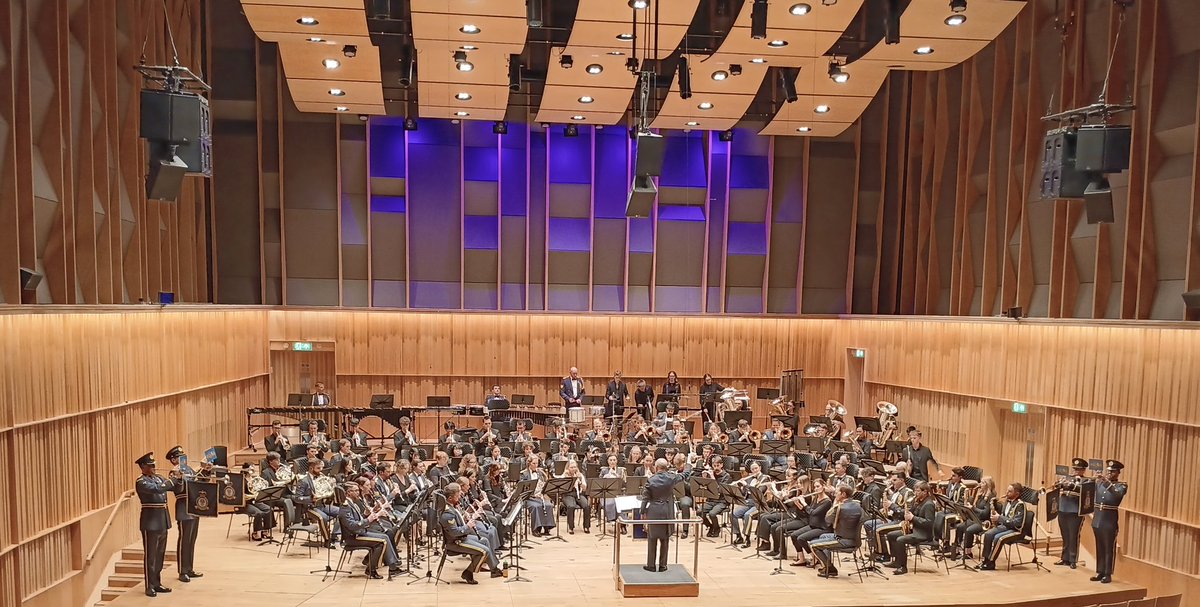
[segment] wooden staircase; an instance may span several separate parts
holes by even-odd
[[[101,591],[101,600],[95,603],[95,607],[106,607],[110,602],[143,582],[144,568],[144,551],[140,546],[123,548],[116,564],[114,573],[108,577],[108,583]],[[168,550],[165,557],[165,562],[169,563],[177,560],[176,551]]]

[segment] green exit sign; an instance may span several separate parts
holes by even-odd
[[[1017,402],[1012,403],[1012,412],[1022,414],[1027,413],[1027,405],[1023,403]]]
[[[865,350],[861,349],[857,349],[853,351],[856,358],[865,358]]]
[[[294,342],[292,346],[293,351],[313,351],[313,344],[310,342]]]

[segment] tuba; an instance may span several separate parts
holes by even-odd
[[[886,442],[892,438],[897,426],[898,407],[894,404],[886,401],[878,401],[877,408],[881,430],[877,439],[873,441],[874,446],[880,449],[884,448]]]

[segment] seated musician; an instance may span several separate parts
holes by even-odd
[[[683,422],[679,417],[678,408],[678,403],[669,400],[665,405],[664,411],[655,415],[652,423],[657,427],[664,429],[668,429],[674,426],[674,422]]]
[[[306,455],[298,459],[295,468],[298,474],[303,474],[307,472],[312,462],[320,462],[323,471],[328,463],[323,459],[319,447],[315,444],[309,443],[306,448]]]
[[[574,461],[577,455],[571,450],[572,444],[566,440],[562,440],[558,442],[558,450],[551,460],[555,462],[562,461]]]
[[[757,506],[750,497],[749,491],[745,491],[746,503],[735,507],[731,515],[731,523],[734,545],[750,546],[749,531],[753,515],[758,512]],[[741,479],[734,482],[735,485],[740,485],[743,489],[757,486],[769,479],[762,471],[761,463],[757,460],[751,460],[747,467],[747,475]],[[743,527],[747,533],[742,533]]]
[[[666,428],[661,439],[661,444],[674,444],[681,443],[683,438],[686,433],[680,420],[674,418]]]
[[[591,506],[587,494],[587,482],[576,460],[572,459],[567,462],[563,475],[557,478],[573,478],[574,482],[571,490],[563,495],[562,504],[565,509],[569,534],[574,534],[575,526],[575,511],[583,510],[583,530],[584,534],[590,534],[591,514]]]
[[[478,459],[476,455],[472,453],[468,453],[461,456],[457,473],[460,477],[468,473],[479,474],[479,468]]]
[[[644,379],[639,379],[636,384],[636,388],[634,394],[634,399],[637,410],[645,419],[651,419],[655,418],[657,413],[654,404],[654,394],[653,390]]]
[[[499,433],[494,427],[491,418],[485,417],[482,422],[482,427],[478,433],[476,439],[477,444],[482,445],[486,445],[490,442],[498,442],[502,440]]]
[[[373,490],[375,494],[381,497],[396,509],[401,508],[405,503],[405,488],[401,486],[396,477],[394,464],[390,462],[382,462],[377,466],[375,475],[373,479]]]
[[[439,448],[443,448],[447,445],[461,442],[461,437],[456,431],[456,424],[452,421],[446,421],[443,425],[443,433],[438,439]]]
[[[394,490],[399,490],[392,502],[397,505],[407,505],[413,503],[420,491],[419,487],[413,480],[411,473],[412,468],[410,461],[401,459],[386,467],[387,462],[382,463],[379,469],[381,478],[387,472],[387,480],[395,485]]]
[[[496,555],[475,533],[476,521],[466,519],[460,509],[462,497],[462,488],[456,483],[450,483],[444,490],[448,506],[438,519],[444,540],[444,550],[449,554],[458,554],[470,556],[472,560],[461,576],[467,584],[478,584],[473,575],[480,570],[485,560],[491,569],[491,577],[500,577],[504,575]]]
[[[834,470],[827,483],[828,490],[831,494],[835,490],[837,486],[845,485],[853,488],[857,484],[855,478],[847,472],[849,464],[844,460],[840,460],[834,464]]]
[[[282,424],[280,420],[274,420],[271,425],[272,431],[264,439],[264,451],[277,453],[283,458],[287,458],[290,447],[290,442],[286,435],[282,434]]]
[[[643,444],[655,444],[656,440],[653,434],[652,427],[645,422],[639,415],[635,419],[635,428],[629,432],[626,442],[637,442]]]
[[[527,420],[517,418],[515,428],[509,437],[512,442],[531,442],[534,440],[531,432],[530,432]]]
[[[676,504],[682,517],[686,519],[691,517],[691,511],[694,505],[694,500],[691,494],[690,480],[695,470],[687,461],[687,455],[677,452],[670,459],[672,472],[680,477],[680,481],[684,483],[684,496],[677,498]],[[690,525],[680,525],[682,539],[688,539]]]
[[[358,503],[362,511],[368,515],[379,513],[379,518],[369,522],[367,529],[372,532],[381,533],[387,536],[393,547],[398,546],[401,540],[401,530],[397,525],[397,520],[394,508],[384,495],[376,493],[374,480],[360,475],[353,481],[360,486],[361,496]]]
[[[372,477],[378,474],[379,458],[379,452],[371,450],[364,455],[361,462],[361,473]]]
[[[772,421],[772,427],[764,433],[763,440],[770,440],[775,441],[780,440],[784,440],[783,437],[785,425],[781,420],[776,419]],[[767,456],[769,463],[768,467],[773,468],[783,468],[787,467],[788,455],[775,455],[773,456]]]
[[[545,434],[544,438],[556,441],[568,441],[569,433],[564,422],[561,418],[552,418],[545,430]]]
[[[325,433],[318,430],[319,426],[318,420],[312,419],[307,422],[305,431],[301,436],[301,442],[310,445],[314,445],[318,447],[319,452],[323,455],[330,445]]]
[[[447,452],[438,450],[434,455],[434,466],[430,467],[426,475],[433,484],[439,483],[443,477],[447,478],[448,482],[453,480],[453,476],[449,464],[450,455]]]
[[[912,492],[905,483],[905,477],[902,473],[894,472],[889,479],[889,485],[883,496],[881,511],[885,518],[871,518],[864,525],[867,541],[873,555],[879,562],[889,561],[890,545],[885,541],[886,535],[892,531],[900,529],[905,504],[912,498]]]
[[[467,445],[464,443],[453,443],[445,446],[451,459],[459,459],[465,456],[468,452]]]
[[[852,499],[854,489],[843,485],[838,487],[834,504],[826,514],[829,531],[809,543],[817,563],[819,577],[828,578],[836,577],[838,572],[833,563],[831,551],[857,547],[860,541],[859,535],[860,527],[864,514],[860,504]]]
[[[1000,512],[992,513],[990,520],[992,524],[992,528],[985,532],[983,541],[981,570],[994,570],[996,561],[1005,545],[1020,541],[1025,538],[1025,526],[1027,511],[1024,503],[1019,499],[1024,488],[1022,484],[1015,482],[1007,487],[1004,506]]]
[[[337,450],[336,454],[332,457],[329,463],[330,473],[342,479],[348,478],[352,479],[358,476],[360,469],[359,456],[353,452],[349,441],[345,439],[336,439],[333,444]]]
[[[317,381],[314,386],[314,389],[312,405],[315,407],[328,407],[333,405],[332,397],[328,392],[324,382]]]
[[[278,503],[282,500],[259,501],[250,492],[250,482],[253,477],[257,476],[253,465],[249,463],[242,463],[243,492],[246,498],[245,512],[253,520],[252,532],[250,536],[250,541],[259,541],[271,539],[272,535],[271,531],[275,525],[273,510],[273,504]],[[276,462],[280,461],[278,453],[269,452],[267,457],[274,456]]]
[[[601,441],[606,433],[604,420],[600,418],[592,418],[592,428],[586,435],[586,441]]]
[[[368,434],[359,428],[361,421],[358,417],[349,417],[347,421],[347,427],[342,437],[350,442],[351,447],[358,448],[367,447]]]
[[[863,492],[864,496],[861,504],[864,510],[868,510],[874,508],[878,508],[882,501],[882,497],[884,492],[884,487],[876,478],[877,473],[875,469],[867,466],[860,469],[861,483],[857,489]]]
[[[632,445],[629,450],[625,461],[630,462],[641,462],[644,458],[644,452],[641,446],[637,445]]]
[[[312,514],[318,522],[322,530],[322,537],[329,538],[331,544],[338,532],[331,528],[330,521],[336,520],[339,514],[339,508],[326,502],[333,495],[318,495],[316,487],[318,478],[322,477],[323,463],[319,460],[311,460],[309,464],[308,473],[297,480],[293,494],[293,502],[304,511]]]
[[[412,431],[411,420],[408,416],[402,416],[399,420],[400,426],[393,435],[393,441],[396,460],[407,459],[411,447],[417,444],[416,437]]]
[[[642,457],[640,465],[634,470],[634,476],[639,476],[648,477],[653,475],[655,470],[654,465],[655,459],[653,451],[648,451]]]
[[[424,460],[419,460],[414,463],[410,477],[413,483],[417,485],[419,491],[424,491],[434,486],[434,482],[429,477],[427,473],[430,469],[429,462]]]
[[[973,558],[972,549],[976,538],[983,534],[985,530],[983,524],[984,520],[990,522],[990,517],[993,511],[993,505],[998,502],[996,492],[995,482],[992,477],[986,476],[981,479],[972,508],[975,515],[979,518],[980,522],[976,523],[969,520],[960,522],[956,528],[956,535],[952,546],[949,551],[949,557],[955,559],[961,556],[965,558]],[[960,555],[960,549],[964,554]]]
[[[738,420],[737,426],[730,434],[730,442],[751,442],[751,429],[748,420],[743,418]]]
[[[719,537],[722,527],[719,516],[730,506],[724,499],[710,499],[705,502],[700,513],[707,530],[707,537]],[[729,484],[732,480],[731,476],[725,469],[725,457],[713,457],[711,461],[711,469],[704,472],[704,477],[716,479],[719,484]]]
[[[792,566],[815,566],[815,558],[810,560],[811,552],[810,542],[830,531],[831,527],[826,515],[833,505],[833,501],[829,490],[831,486],[821,479],[817,478],[813,480],[813,493],[807,496],[802,496],[799,503],[806,518],[805,525],[788,534],[792,544],[797,551]],[[780,544],[780,558],[787,558],[787,541]]]
[[[505,478],[507,470],[507,464],[502,465],[498,463],[489,463],[487,466],[487,474],[482,483],[484,492],[492,505],[493,509],[499,510],[509,495]]]
[[[526,468],[521,474],[519,481],[527,481],[534,480],[539,481],[534,492],[525,502],[526,508],[530,513],[532,532],[533,536],[547,536],[555,526],[555,518],[552,503],[541,494],[547,475],[540,467],[540,458],[536,453],[526,460]]]
[[[268,452],[265,458],[265,465],[260,472],[260,476],[268,482],[269,486],[277,486],[283,484],[278,477],[279,471],[283,466],[281,455],[276,452]]]
[[[383,511],[367,515],[362,509],[360,488],[357,483],[349,482],[344,484],[346,499],[338,511],[337,518],[343,534],[343,543],[348,548],[368,548],[369,552],[366,561],[367,569],[366,574],[369,579],[383,579],[377,571],[381,560],[389,567],[389,576],[400,572],[399,562],[394,543],[386,534],[369,530],[370,525],[383,516]]]
[[[497,445],[493,445],[488,452],[488,457],[485,458],[483,462],[483,466],[489,466],[492,464],[499,464],[503,470],[507,471],[509,462],[508,458],[503,456],[502,448]]]
[[[530,459],[537,457],[536,444],[529,442],[521,443],[522,454],[514,459],[521,470],[525,469]]]
[[[949,549],[950,541],[950,529],[956,527],[960,519],[959,515],[948,507],[938,511],[935,516],[934,533],[940,544],[939,550],[944,553]],[[962,504],[966,498],[966,488],[962,482],[963,469],[958,466],[952,469],[949,483],[946,487],[944,495],[952,502],[956,504]]]
[[[504,548],[503,535],[500,530],[501,521],[490,509],[490,503],[474,481],[474,473],[458,476],[456,481],[462,492],[462,503],[469,513],[473,513],[477,523],[475,530],[478,537],[494,552],[498,552]]]
[[[798,474],[797,469],[790,469],[785,472],[785,482],[780,488],[773,485],[768,487],[767,498],[774,505],[775,511],[760,514],[756,531],[758,542],[756,552],[765,552],[772,556],[778,556],[779,550],[773,546],[782,546],[783,538],[806,524],[806,520],[799,507],[799,498],[811,488],[807,476]]]
[[[607,458],[607,465],[602,467],[600,473],[600,478],[618,478],[624,481],[627,476],[626,469],[618,464],[619,460],[617,454],[609,454]],[[609,522],[615,522],[617,518],[617,514],[615,499],[611,498],[605,498],[603,506],[605,511],[606,520]]]
[[[892,561],[883,566],[894,567],[893,575],[902,575],[907,573],[907,546],[931,541],[933,537],[933,526],[936,507],[931,495],[931,489],[928,482],[922,481],[917,484],[914,490],[913,503],[903,515],[903,520],[909,525],[908,529],[903,528],[891,531],[887,535]]]

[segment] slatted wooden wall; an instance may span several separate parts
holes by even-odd
[[[119,312],[44,309],[36,313],[0,314],[0,464],[0,485],[8,488],[0,497],[0,604],[78,605],[87,597],[95,580],[84,559],[100,538],[109,552],[99,552],[96,560],[102,568],[112,549],[136,540],[137,527],[122,518],[109,533],[121,536],[120,541],[102,537],[95,520],[106,521],[108,511],[138,475],[132,461],[148,450],[161,454],[177,443],[196,453],[217,443],[236,447],[244,441],[244,408],[266,400],[268,373],[264,312],[251,310],[192,311],[151,308],[127,308]]]

